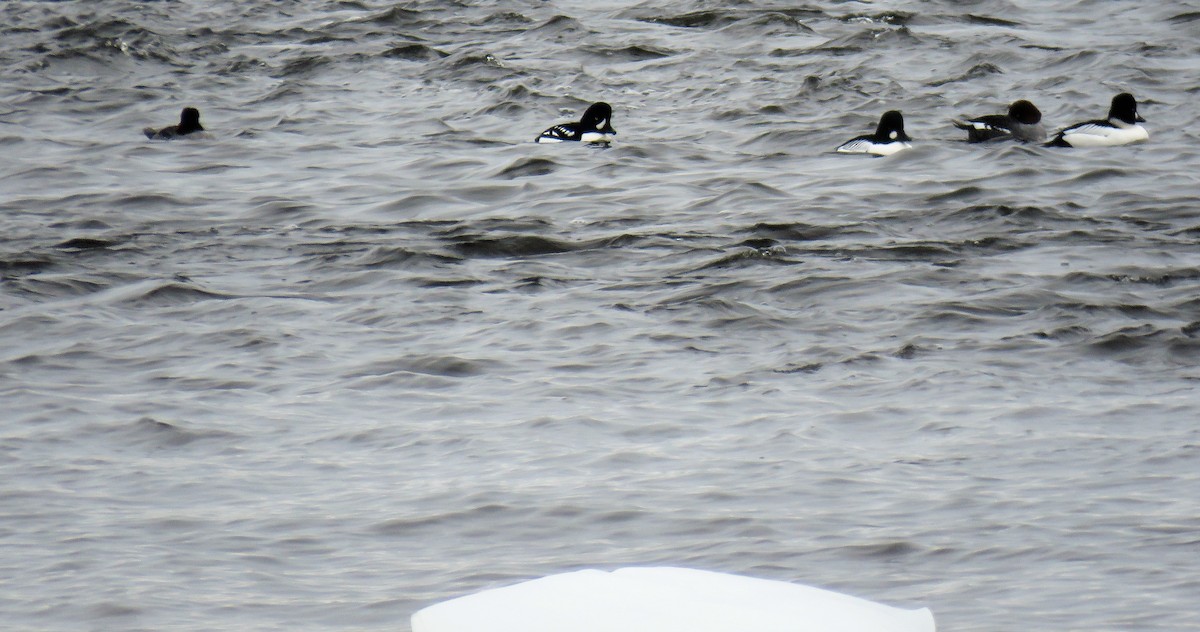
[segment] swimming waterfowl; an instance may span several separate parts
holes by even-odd
[[[1042,114],[1029,100],[1017,100],[1010,105],[1007,114],[986,115],[962,121],[954,120],[953,124],[958,128],[968,132],[968,142],[974,143],[996,140],[1013,139],[1026,142],[1040,142],[1046,140],[1046,132],[1041,123]]]
[[[609,143],[617,132],[611,127],[612,109],[608,103],[598,102],[590,106],[585,112],[580,121],[559,124],[551,127],[542,132],[534,141],[540,143],[552,143],[568,141],[578,141],[586,143]]]
[[[1146,121],[1138,114],[1136,99],[1130,93],[1120,93],[1112,99],[1107,119],[1089,121],[1073,125],[1059,132],[1046,146],[1067,147],[1085,147],[1118,146],[1148,140],[1149,134],[1139,123]]]
[[[909,148],[911,139],[904,131],[904,120],[901,112],[893,110],[883,113],[875,133],[856,137],[840,145],[835,151],[842,153],[865,153],[884,156]]]
[[[169,140],[183,137],[198,132],[202,132],[205,128],[200,124],[199,111],[193,107],[186,107],[181,111],[180,124],[157,129],[144,127],[143,132],[149,140]]]

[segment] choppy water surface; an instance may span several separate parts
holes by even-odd
[[[459,593],[578,567],[670,563],[816,584],[899,605],[930,605],[944,631],[1196,629],[1200,579],[1200,251],[1198,119],[1200,8],[1193,2],[814,2],[524,3],[12,2],[0,5],[0,626],[21,629],[174,630],[407,629],[412,610]],[[1103,115],[1117,91],[1138,96],[1151,142],[1106,151],[965,145],[949,119],[1002,111],[1012,99],[1032,98],[1052,129]],[[529,142],[548,124],[573,119],[593,100],[614,103],[618,143],[606,150]],[[892,107],[904,110],[916,148],[884,160],[830,154]],[[148,143],[140,128],[172,124],[185,104],[199,107],[213,140]]]

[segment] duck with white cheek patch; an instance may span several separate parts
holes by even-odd
[[[1122,93],[1113,97],[1107,119],[1089,121],[1073,125],[1061,131],[1047,146],[1062,147],[1093,147],[1116,146],[1145,141],[1149,138],[1147,130],[1138,123],[1146,122],[1138,113],[1136,100],[1130,93]]]
[[[540,143],[553,143],[574,141],[595,144],[607,144],[611,142],[617,133],[611,124],[612,116],[612,107],[608,104],[601,101],[590,106],[585,112],[580,121],[559,124],[551,127],[542,132],[534,141]]]
[[[883,156],[887,156],[911,147],[910,143],[912,139],[904,132],[904,120],[901,112],[893,110],[884,113],[880,120],[875,133],[856,137],[840,145],[835,151],[841,153],[868,154]]]

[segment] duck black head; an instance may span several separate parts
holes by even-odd
[[[880,142],[897,141],[910,141],[904,130],[904,121],[901,111],[886,111],[881,118],[875,133],[875,139]]]
[[[197,131],[203,131],[204,129],[200,123],[200,115],[198,109],[191,107],[187,107],[182,110],[178,130],[178,134],[186,134]]]
[[[1137,111],[1137,102],[1131,93],[1122,93],[1117,95],[1113,98],[1108,116],[1109,119],[1115,119],[1131,125],[1140,122],[1145,122],[1145,119],[1140,116]]]
[[[602,102],[597,102],[589,107],[584,114],[580,122],[585,130],[595,130],[609,134],[617,134],[611,125],[612,109],[609,104]]]

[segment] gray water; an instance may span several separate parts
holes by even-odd
[[[406,630],[413,610],[467,592],[576,568],[669,563],[830,587],[894,605],[932,607],[943,632],[1200,630],[1200,244],[1198,123],[1200,6],[1193,2],[729,2],[220,2],[11,2],[0,8],[0,628],[18,630]],[[1012,99],[1033,99],[1051,130],[1104,115],[1113,94],[1134,92],[1152,138],[1144,144],[1096,151],[963,143],[950,118],[1002,112]],[[617,142],[608,150],[530,142],[547,125],[574,119],[594,100],[613,103]],[[915,148],[885,159],[831,154],[837,143],[871,130],[883,110],[903,109]],[[174,123],[182,106],[197,106],[213,139],[150,143],[139,130]]]

